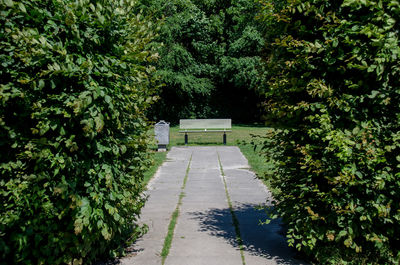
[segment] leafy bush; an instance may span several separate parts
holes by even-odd
[[[292,245],[314,257],[322,264],[398,264],[400,260],[400,155],[400,47],[399,40],[400,2],[391,0],[375,1],[360,1],[356,0],[334,1],[311,0],[295,1],[263,1],[263,9],[260,16],[269,27],[265,77],[269,80],[265,87],[266,108],[269,112],[269,120],[279,128],[272,137],[273,143],[264,145],[266,152],[276,164],[276,171],[272,178],[273,186],[280,190],[274,210],[288,225],[288,242]]]
[[[152,84],[152,69],[147,62],[157,58],[147,47],[153,36],[152,25],[132,10],[135,5],[135,1],[125,0],[90,1],[54,0],[1,0],[0,57],[0,173],[0,264],[22,263],[33,264],[88,263],[99,256],[113,253],[127,238],[135,239],[144,229],[135,224],[144,202],[142,195],[142,173],[148,164],[145,111],[152,104],[155,90]]]

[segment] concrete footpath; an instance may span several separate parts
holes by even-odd
[[[267,225],[258,224],[267,218],[265,212],[254,208],[258,206],[264,205],[271,195],[264,185],[255,176],[249,169],[247,161],[237,147],[217,146],[219,147],[174,147],[169,151],[167,159],[150,182],[147,191],[149,198],[142,211],[141,222],[149,225],[149,231],[130,248],[131,253],[119,261],[123,264],[152,265],[162,265],[161,252],[173,212],[178,208],[179,213],[169,253],[165,260],[166,265],[214,265],[302,264],[306,263],[293,259],[293,250],[287,247],[279,222],[273,221]],[[179,196],[184,194],[179,205]]]

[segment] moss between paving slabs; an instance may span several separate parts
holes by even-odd
[[[192,159],[192,155],[191,155],[186,171],[186,172],[181,189],[181,191],[176,208],[171,217],[170,223],[168,227],[168,231],[164,241],[163,248],[161,252],[162,261],[162,265],[164,265],[167,257],[169,253],[173,238],[174,232],[178,217],[179,217],[180,207],[182,203],[182,200],[184,196],[184,191],[188,177],[190,169],[190,167]]]
[[[226,196],[228,203],[229,208],[236,235],[236,240],[238,244],[240,251],[242,262],[243,265],[245,265],[246,264],[244,254],[244,248],[240,230],[239,226],[239,222],[235,213],[233,209],[232,202],[229,194],[225,177],[225,175],[219,154],[218,155],[218,160],[220,168],[220,170],[223,180]]]

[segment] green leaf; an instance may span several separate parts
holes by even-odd
[[[5,4],[9,7],[13,7],[14,3],[13,0],[3,0]]]
[[[373,99],[374,98],[379,94],[379,91],[375,90],[371,91],[371,94],[369,96],[369,98]]]
[[[21,11],[25,13],[26,13],[26,9],[24,5],[22,4],[24,3],[18,3],[18,5]]]
[[[41,89],[45,86],[45,84],[44,80],[40,79],[38,83],[38,88]]]
[[[101,231],[101,233],[103,237],[105,240],[109,240],[111,238],[111,234],[109,233],[107,228],[105,227],[103,227]]]
[[[347,235],[347,231],[345,230],[341,230],[338,234],[338,238],[339,238],[343,237]]]
[[[120,150],[121,148],[121,152],[122,154],[126,153],[127,149],[128,148],[124,145],[121,145]]]
[[[100,15],[98,15],[99,22],[102,24],[104,24],[105,20],[104,16]]]

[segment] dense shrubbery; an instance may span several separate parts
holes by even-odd
[[[400,162],[400,47],[399,40],[400,2],[395,0],[369,1],[348,0],[342,1],[308,0],[299,1],[264,1],[262,16],[265,22],[271,26],[267,36],[269,43],[265,58],[268,83],[265,90],[267,98],[266,107],[270,114],[270,122],[281,125],[273,137],[272,144],[264,146],[276,163],[277,169],[273,177],[273,186],[281,190],[275,209],[288,225],[288,242],[312,256],[321,264],[398,264],[400,257]]]
[[[0,173],[0,263],[5,264],[19,263],[32,264],[88,263],[97,256],[106,255],[118,248],[127,237],[135,238],[143,231],[135,222],[143,204],[141,179],[148,161],[146,151],[146,137],[147,127],[144,113],[153,101],[152,69],[145,65],[156,57],[146,48],[153,35],[151,25],[132,11],[136,2],[127,0],[88,1],[50,0],[18,1],[0,0],[0,63]]]

